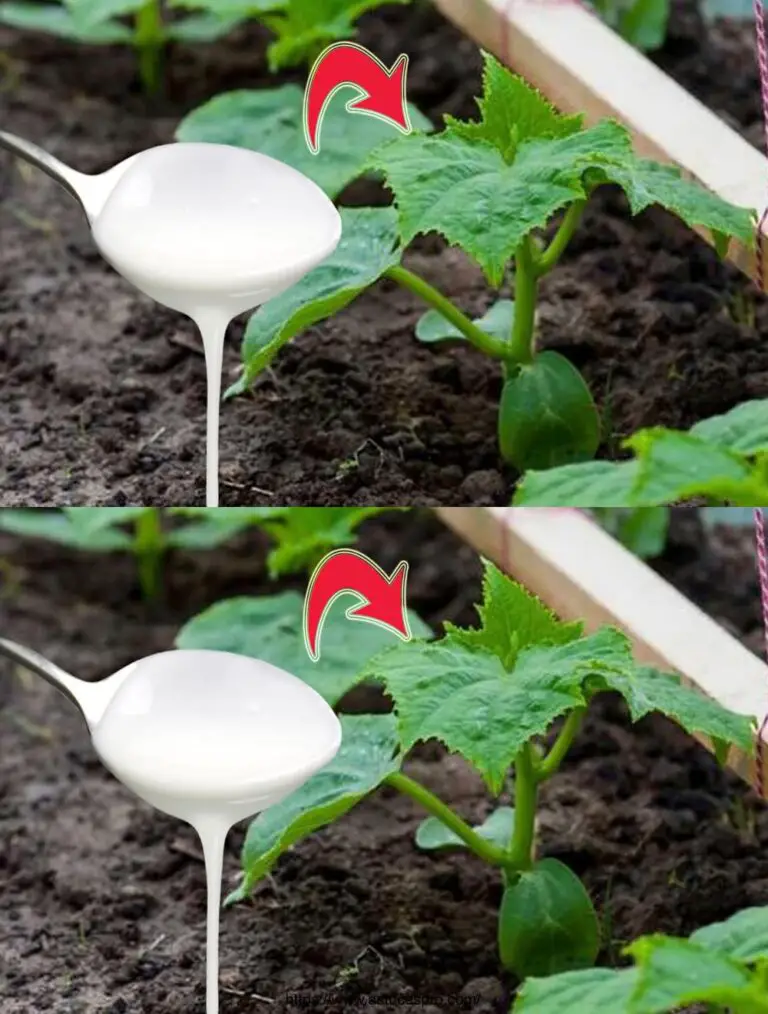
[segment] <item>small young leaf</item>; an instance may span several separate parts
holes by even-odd
[[[755,999],[755,990],[747,972],[725,956],[698,946],[689,941],[657,935],[638,939],[626,949],[638,964],[638,981],[632,1000],[632,1010],[644,1014],[667,1014],[687,1005],[702,1002],[734,1009],[745,1014],[761,1009],[747,1006],[750,999]]]
[[[238,25],[242,24],[243,18],[236,15],[228,16],[213,13],[188,16],[165,26],[165,33],[168,38],[182,43],[212,42],[224,37],[234,30]]]
[[[134,13],[147,4],[145,0],[64,0],[64,5],[70,13],[78,29],[86,32],[91,30],[109,19],[122,17]]]
[[[638,666],[633,672],[625,673],[608,670],[597,678],[597,682],[621,694],[627,702],[633,722],[652,712],[661,712],[691,734],[703,734],[715,740],[737,745],[750,755],[754,749],[755,719],[729,711],[700,693],[683,685],[677,675],[662,672],[652,668]]]
[[[595,962],[600,946],[599,922],[590,898],[579,878],[567,867],[555,859],[543,859],[530,870],[522,873],[516,883],[506,887],[499,914],[498,939],[502,964],[522,979],[532,976],[547,976],[589,967]]]
[[[508,341],[511,334],[514,317],[514,302],[510,300],[499,300],[491,306],[483,316],[474,320],[475,324],[486,333],[502,341]],[[417,339],[425,343],[432,343],[447,340],[465,340],[465,335],[436,310],[429,310],[421,317],[416,326],[415,332]]]
[[[336,197],[346,186],[363,173],[366,161],[373,150],[397,132],[394,127],[375,117],[364,116],[350,117],[343,96],[339,95],[330,104],[324,116],[322,130],[322,157],[313,156],[306,145],[303,121],[304,90],[294,83],[271,89],[241,90],[220,94],[188,114],[177,127],[176,139],[180,141],[199,141],[233,145],[257,151],[289,164],[312,179],[331,197]],[[414,107],[409,105],[409,115],[414,129],[426,132],[432,129],[430,122]]]
[[[631,1000],[637,985],[637,972],[634,968],[620,971],[601,968],[595,968],[542,978],[529,978],[522,986],[513,1009],[513,1014],[604,1014],[636,1014],[631,1007]]]
[[[752,907],[739,912],[727,920],[704,927],[694,932],[690,938],[691,943],[712,951],[716,951],[736,961],[751,964],[760,960],[768,960],[768,907]]]
[[[321,657],[313,663],[307,653],[303,630],[303,597],[293,590],[271,596],[233,598],[216,603],[187,622],[176,637],[175,646],[179,648],[223,650],[258,658],[285,669],[307,682],[333,706],[362,678],[360,671],[373,656],[396,639],[393,633],[377,625],[351,622],[346,618],[344,602],[337,602],[330,611],[323,626]],[[409,625],[415,636],[428,637],[432,634],[417,615],[408,611]]]
[[[521,650],[535,645],[548,644],[565,644],[575,640],[583,634],[583,624],[579,621],[563,622],[539,599],[520,584],[511,579],[490,562],[484,561],[483,602],[477,608],[480,624],[480,628],[459,628],[447,622],[444,628],[452,641],[462,643],[469,647],[484,648],[497,656],[506,670],[510,671],[514,666]]]
[[[700,9],[706,21],[710,22],[722,18],[727,18],[734,21],[751,21],[754,17],[754,5],[752,0],[703,0]]]
[[[114,528],[134,522],[144,515],[160,509],[149,507],[128,507],[124,508],[114,507],[101,508],[89,507],[79,507],[77,508],[61,508],[62,512],[71,524],[79,533],[86,540],[95,533]]]
[[[633,665],[628,639],[617,630],[605,628],[594,634],[562,645],[529,647],[521,651],[511,672],[506,671],[499,658],[485,649],[470,648],[450,634],[439,643],[429,644],[418,641],[397,645],[368,662],[361,675],[382,680],[395,702],[400,736],[405,751],[419,741],[435,738],[462,756],[482,775],[492,794],[498,795],[518,751],[534,736],[543,735],[558,717],[585,703],[582,684],[609,668],[632,669]]]
[[[132,30],[127,26],[115,21],[109,21],[96,24],[89,28],[80,27],[70,11],[58,5],[47,3],[6,2],[0,4],[0,23],[21,29],[42,31],[69,40],[97,44],[130,43],[133,38]]]
[[[255,884],[274,866],[281,854],[297,842],[342,816],[383,782],[386,777],[400,769],[401,759],[398,753],[394,719],[391,714],[345,716],[341,717],[342,743],[336,758],[283,801],[271,807],[254,819],[249,828],[243,848],[242,861],[244,874],[242,884],[226,899],[226,905],[247,898]]]
[[[521,366],[516,374],[505,382],[499,408],[498,427],[499,443],[502,457],[521,471],[554,467],[584,461],[594,457],[600,442],[600,422],[598,412],[589,389],[578,370],[564,357],[554,351],[545,351],[536,355],[532,363]]]
[[[342,237],[334,253],[290,289],[265,304],[251,317],[246,329],[242,351],[244,370],[242,377],[226,394],[241,393],[275,357],[283,346],[299,333],[344,308],[400,260],[401,254],[397,241],[395,215],[391,208],[342,209]]]
[[[435,850],[447,848],[467,848],[465,842],[437,818],[430,816],[421,823],[416,833],[416,845],[423,850]],[[473,828],[481,837],[503,849],[508,848],[514,830],[514,808],[502,806],[493,811],[483,823]]]
[[[446,123],[455,133],[468,139],[489,141],[498,149],[508,162],[512,162],[519,146],[522,142],[536,138],[569,136],[582,128],[583,119],[581,115],[568,116],[560,114],[541,93],[534,89],[521,77],[514,75],[489,53],[484,52],[483,95],[477,102],[481,115],[480,122],[464,122],[446,116]]]

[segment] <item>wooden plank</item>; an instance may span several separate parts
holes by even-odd
[[[620,628],[631,638],[636,657],[644,663],[677,673],[700,692],[733,711],[755,717],[760,725],[768,711],[768,667],[740,642],[585,515],[577,510],[544,508],[467,508],[437,508],[440,518],[474,548],[524,584],[564,619],[582,619],[590,631],[607,622]],[[756,785],[757,760],[733,748],[728,763],[749,785]],[[768,749],[764,750],[763,786],[768,785]]]
[[[727,201],[762,212],[768,201],[768,160],[732,128],[625,41],[576,0],[434,0],[439,9],[482,46],[538,87],[562,111],[584,113],[590,123],[608,115],[621,121],[631,132],[637,151],[646,157],[677,165],[687,175]],[[750,278],[756,275],[754,252],[733,241],[728,257]],[[761,238],[765,266],[763,288],[768,284],[768,231],[764,228]],[[701,234],[711,243],[711,238],[705,230]]]

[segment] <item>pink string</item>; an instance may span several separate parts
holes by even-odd
[[[761,103],[763,116],[763,123],[764,143],[766,154],[768,154],[768,42],[766,30],[766,15],[762,0],[753,0],[758,69],[759,69]],[[762,240],[764,226],[768,217],[768,207],[766,207],[760,218],[757,230],[756,243],[756,285],[761,292],[764,287],[764,256]]]
[[[768,658],[768,551],[766,547],[766,533],[764,512],[762,508],[755,508],[753,513],[755,526],[757,559],[764,629],[765,651]],[[761,798],[765,798],[765,771],[764,756],[765,750],[764,733],[768,725],[768,713],[760,726],[757,739],[755,788]]]

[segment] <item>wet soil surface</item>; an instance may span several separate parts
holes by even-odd
[[[4,505],[187,504],[203,502],[205,375],[200,342],[190,322],[137,294],[100,261],[77,207],[51,181],[4,158],[0,162],[0,502]],[[259,380],[253,393],[223,406],[222,447],[223,503],[354,504],[480,504],[508,502],[515,477],[499,464],[495,432],[500,379],[498,368],[471,349],[424,349],[412,338],[422,308],[411,295],[382,282],[337,317],[300,337]],[[750,285],[682,225],[661,211],[648,211],[633,223],[619,194],[599,193],[562,265],[543,286],[540,316],[542,344],[568,355],[591,383],[605,422],[604,456],[618,454],[621,437],[644,425],[686,426],[768,392],[768,311],[762,299],[754,308]],[[43,144],[84,171],[100,171],[141,148],[169,141],[180,117],[210,96],[231,88],[267,86],[261,34],[252,28],[225,42],[172,55],[167,98],[152,105],[140,96],[128,52],[92,49],[0,29],[0,123]],[[410,98],[437,121],[444,112],[470,117],[479,85],[478,49],[423,4],[368,16],[360,39],[387,62],[408,51]],[[688,4],[677,11],[669,43],[659,58],[667,70],[759,141],[759,109],[750,29],[715,28],[706,34]],[[470,313],[479,314],[496,298],[464,255],[432,239],[419,243],[407,261]],[[225,366],[226,380],[235,378],[242,321],[231,328]],[[364,186],[355,199],[383,198]]]
[[[101,768],[75,711],[44,683],[22,680],[3,667],[0,681],[6,702],[0,708],[0,1005],[4,1014],[203,1014],[205,879],[198,842],[190,829],[137,801]],[[417,852],[412,838],[421,816],[409,800],[380,791],[340,821],[297,846],[257,890],[254,900],[224,912],[222,931],[222,1014],[273,1014],[304,1009],[342,1013],[363,1005],[379,1013],[410,996],[413,1010],[429,1014],[462,1008],[480,1014],[506,1011],[514,985],[498,972],[494,926],[501,888],[494,872],[467,855],[436,857]],[[541,851],[571,865],[592,891],[605,926],[604,963],[616,962],[623,942],[648,931],[686,932],[752,904],[768,904],[768,813],[735,778],[722,772],[707,753],[665,720],[653,717],[632,728],[619,704],[608,698],[597,706],[560,775],[548,787],[541,807]],[[152,609],[139,601],[132,565],[117,558],[104,568],[83,557],[1,536],[3,582],[0,627],[86,678],[99,678],[137,657],[169,647],[182,622],[224,595],[267,592],[261,541],[254,535],[213,554],[173,559],[167,571],[167,604]],[[410,603],[430,622],[472,623],[480,584],[478,559],[431,517],[397,517],[369,522],[360,545],[387,569],[403,558],[411,560]],[[758,651],[760,620],[750,532],[702,531],[693,513],[677,512],[669,549],[660,565],[666,575]],[[407,768],[471,820],[481,820],[491,807],[478,779],[461,760],[427,744]],[[224,887],[236,883],[242,828],[229,835]]]

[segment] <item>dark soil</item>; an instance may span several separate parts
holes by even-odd
[[[0,682],[7,699],[0,711],[0,1007],[4,1014],[202,1014],[205,886],[198,842],[191,830],[137,801],[101,768],[75,710],[44,683],[17,679],[2,668]],[[381,792],[284,857],[250,903],[226,911],[222,929],[222,1014],[257,1014],[305,1009],[341,1013],[366,1003],[373,1013],[392,1009],[372,996],[425,997],[408,1009],[433,1014],[443,1010],[506,1011],[513,985],[498,973],[494,926],[500,890],[496,874],[465,854],[439,858],[417,852],[412,841],[421,814],[404,798]],[[751,904],[768,904],[768,813],[736,779],[722,772],[707,753],[663,719],[646,720],[632,729],[618,703],[607,699],[596,709],[563,770],[546,792],[541,813],[541,848],[585,877],[606,926],[603,962],[615,962],[623,941],[651,930],[685,933]],[[181,622],[220,596],[267,591],[261,541],[253,536],[215,554],[176,558],[169,567],[167,605],[152,610],[138,600],[133,567],[120,559],[98,568],[87,558],[1,536],[4,581],[0,627],[88,679],[101,677],[139,656],[169,647]],[[470,624],[479,590],[478,559],[432,519],[400,516],[368,523],[361,546],[387,569],[403,558],[411,560],[410,604],[434,625],[444,619]],[[750,533],[702,532],[693,513],[678,512],[662,570],[757,650],[760,620]],[[480,819],[490,806],[478,779],[459,759],[427,746],[408,769],[470,818]],[[229,840],[224,884],[235,883],[242,831]]]
[[[77,207],[50,180],[0,160],[0,503],[7,505],[120,504],[190,504],[203,497],[204,365],[192,323],[138,295],[101,262]],[[423,349],[411,336],[422,307],[407,293],[381,283],[337,318],[301,336],[260,379],[253,394],[224,405],[222,439],[223,503],[367,504],[508,503],[514,476],[500,467],[495,433],[499,370],[471,349]],[[543,288],[541,342],[568,355],[586,374],[605,418],[605,455],[617,454],[621,436],[647,424],[683,427],[768,392],[768,310],[761,299],[756,308],[757,327],[747,325],[752,288],[682,225],[662,212],[650,211],[632,223],[621,197],[607,191],[597,196],[563,264]],[[139,94],[130,53],[89,48],[0,29],[0,48],[9,58],[0,72],[0,121],[86,171],[100,171],[141,148],[168,141],[182,115],[220,90],[270,85],[263,63],[263,37],[254,29],[215,46],[180,51],[172,57],[167,98],[153,106]],[[424,4],[367,17],[361,39],[387,62],[405,50],[411,55],[410,98],[437,120],[444,112],[471,116],[480,84],[477,48]],[[750,28],[704,31],[687,4],[677,12],[670,42],[659,58],[670,72],[759,140],[759,104]],[[480,313],[492,299],[477,268],[438,241],[424,241],[409,262],[471,313]],[[232,327],[225,368],[228,380],[236,374],[242,323]]]

